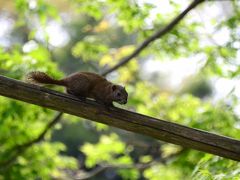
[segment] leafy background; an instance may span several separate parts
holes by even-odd
[[[156,40],[138,56],[133,59],[127,64],[107,76],[113,82],[126,85],[129,95],[129,101],[126,107],[117,106],[155,117],[235,138],[240,139],[239,103],[240,39],[239,21],[240,15],[239,1],[207,1],[200,5],[182,20],[175,28],[160,39]],[[55,117],[56,112],[48,109],[9,99],[0,96],[0,179],[126,179],[240,179],[240,164],[230,160],[163,142],[147,137],[68,115],[64,115],[59,123],[47,133],[43,141],[32,144],[22,152],[18,154],[21,145],[31,141],[40,135],[45,127]],[[97,0],[93,1],[75,0],[52,0],[48,1],[40,0],[22,0],[6,1],[0,0],[0,71],[1,75],[23,80],[27,72],[34,70],[44,71],[56,78],[60,78],[77,71],[90,71],[100,73],[117,63],[122,58],[129,54],[144,40],[150,36],[157,30],[165,26],[191,2],[172,0],[167,1],[123,0]],[[62,87],[52,87],[56,90],[64,92]],[[7,161],[17,154],[16,158],[8,164]]]

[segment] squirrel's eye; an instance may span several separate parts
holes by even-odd
[[[117,96],[121,96],[121,94],[119,93],[117,93]]]

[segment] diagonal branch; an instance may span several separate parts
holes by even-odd
[[[162,120],[117,108],[113,107],[107,109],[98,104],[94,101],[90,100],[83,101],[69,95],[34,85],[29,84],[19,81],[2,76],[0,76],[0,95],[33,104],[49,108],[55,110],[73,115],[109,125],[133,132],[145,135],[164,141],[182,146],[217,155],[223,157],[238,161],[240,161],[240,141],[197,129],[188,127],[167,121]]]
[[[155,33],[140,44],[139,47],[137,47],[133,53],[128,56],[125,57],[117,64],[103,73],[104,76],[112,72],[122,66],[129,62],[131,59],[135,57],[142,51],[151,43],[157,39],[158,39],[173,29],[188,13],[198,5],[204,1],[205,0],[194,0],[189,6],[166,26]]]
[[[16,146],[12,148],[13,153],[10,157],[10,158],[4,161],[0,162],[0,170],[6,169],[7,168],[13,163],[14,163],[18,156],[19,156],[24,153],[27,149],[28,148],[32,146],[34,144],[40,142],[51,128],[61,119],[62,113],[61,111],[53,120],[48,123],[44,129],[35,139],[31,140],[30,141],[20,145],[16,145]]]

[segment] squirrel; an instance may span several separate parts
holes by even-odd
[[[127,104],[128,94],[124,87],[119,85],[113,84],[103,77],[95,73],[87,72],[78,72],[68,76],[62,79],[58,80],[55,79],[46,74],[46,73],[38,71],[34,71],[27,74],[27,78],[28,82],[44,84],[52,84],[56,85],[63,86],[66,88],[67,93],[84,100],[87,98],[91,98],[96,100],[99,103],[103,104],[107,106],[113,106],[113,101],[118,103],[121,104]]]

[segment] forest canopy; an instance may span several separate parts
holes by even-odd
[[[6,1],[0,0],[0,74],[5,76],[24,81],[26,74],[32,71],[43,71],[56,78],[62,78],[72,73],[80,71],[88,71],[106,75],[106,78],[115,83],[125,85],[129,95],[128,104],[124,106],[115,104],[115,106],[142,114],[233,138],[240,139],[239,103],[240,91],[239,79],[240,65],[240,2],[232,0],[221,1],[187,0],[180,1],[174,0],[163,1],[129,0],[97,0],[93,1],[75,0],[22,0]],[[156,179],[240,179],[240,164],[235,161],[160,141],[149,137],[115,128],[109,126],[66,114],[60,114],[52,110],[0,96],[0,179]],[[64,88],[56,86],[45,86],[58,91],[64,92]],[[51,122],[55,123],[45,131]],[[188,7],[192,7],[182,16]],[[139,49],[138,53],[130,57],[135,52]]]

